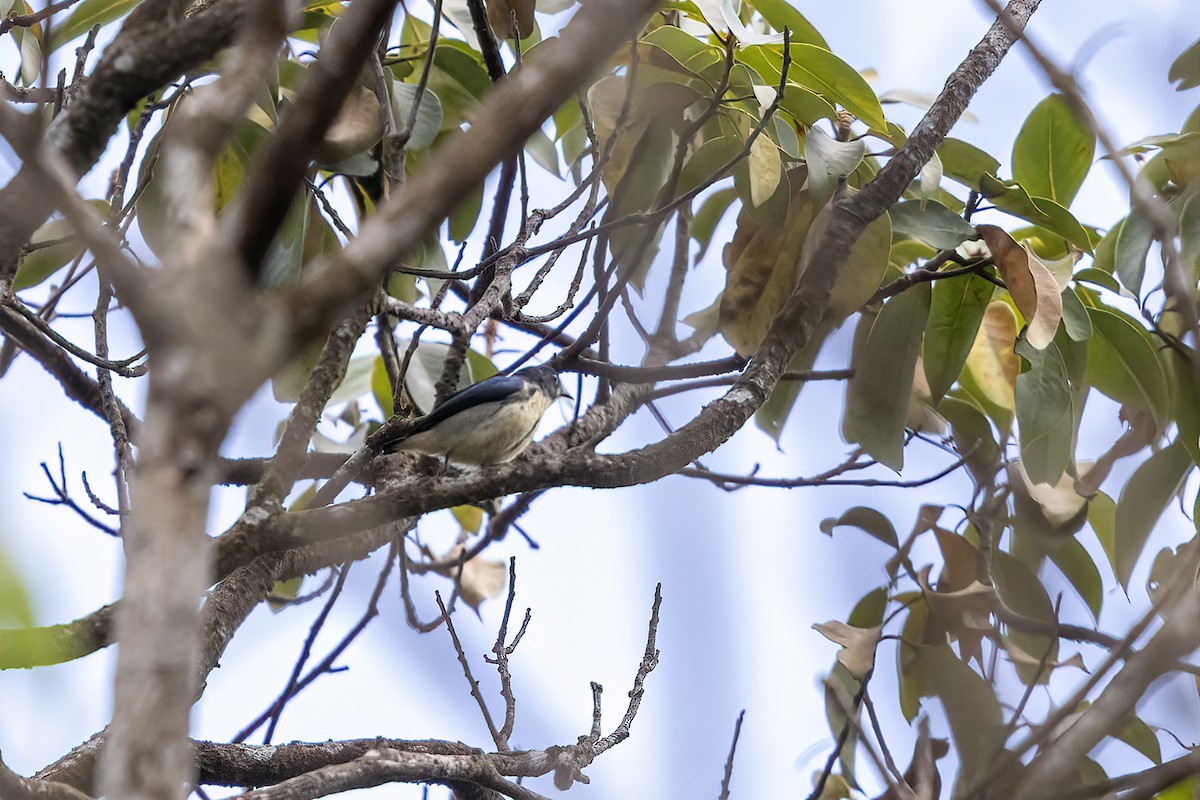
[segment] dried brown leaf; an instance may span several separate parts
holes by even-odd
[[[1053,274],[1027,245],[1019,245],[1005,230],[993,225],[981,225],[976,227],[977,232],[987,245],[995,263],[1018,309],[1025,318],[1027,326],[1026,338],[1035,349],[1044,349],[1052,341],[1062,317],[1062,302],[1059,288]]]
[[[811,626],[828,639],[843,647],[837,654],[837,659],[855,677],[861,680],[874,666],[875,650],[880,638],[882,628],[878,626],[867,628],[860,628],[835,620],[824,623],[818,623]]]

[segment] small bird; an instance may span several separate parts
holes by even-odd
[[[563,391],[556,368],[549,366],[523,368],[510,375],[498,375],[472,385],[453,395],[426,415],[413,421],[398,438],[380,444],[380,449],[388,451],[414,451],[443,456],[447,462],[480,466],[490,466],[510,461],[527,448],[546,409],[560,396],[569,396]]]

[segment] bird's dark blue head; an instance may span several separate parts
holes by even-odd
[[[527,367],[516,371],[513,375],[535,384],[539,390],[553,400],[561,396],[569,396],[563,389],[559,379],[559,373],[554,367],[546,365]]]

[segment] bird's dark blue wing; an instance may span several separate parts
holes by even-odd
[[[430,413],[416,420],[406,435],[413,435],[430,429],[447,419],[469,408],[487,403],[498,402],[524,389],[529,384],[524,379],[515,375],[493,376],[473,385],[453,395]]]

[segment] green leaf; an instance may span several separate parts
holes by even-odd
[[[1030,369],[1018,375],[1014,393],[1021,457],[1027,473],[1034,484],[1043,483],[1056,484],[1071,459],[1074,436],[1074,408],[1069,385],[1067,365],[1057,343],[1052,342],[1042,350],[1035,349],[1023,337],[1017,341],[1016,352],[1030,362]]]
[[[717,170],[734,161],[743,150],[743,142],[735,136],[720,136],[708,140],[699,146],[685,162],[679,176],[677,187],[678,194],[683,195],[713,178]],[[767,137],[759,136],[757,141]]]
[[[498,370],[492,361],[482,354],[473,349],[469,349],[466,354],[466,363],[470,370],[472,382],[478,382],[494,376],[498,374]]]
[[[847,441],[860,444],[869,456],[899,472],[903,465],[904,431],[916,362],[931,302],[930,286],[926,283],[914,286],[887,301],[872,324],[866,318],[859,326],[870,325],[869,332],[853,357],[855,375],[848,384],[843,433]]]
[[[1179,227],[1181,243],[1180,252],[1180,259],[1185,269],[1193,280],[1200,279],[1200,193],[1195,193],[1185,203],[1179,214]]]
[[[926,693],[938,696],[944,709],[960,762],[956,786],[962,788],[974,786],[995,768],[997,754],[1002,749],[1004,737],[1003,717],[999,703],[991,686],[946,646],[920,646],[919,651],[920,668]]]
[[[1144,137],[1122,148],[1118,151],[1103,157],[1105,159],[1111,159],[1131,155],[1138,155],[1157,149],[1173,149],[1182,145],[1186,146],[1200,140],[1200,132],[1193,131],[1185,133],[1152,135]]]
[[[435,68],[430,75],[427,87],[438,96],[443,108],[442,128],[446,130],[458,127],[479,101],[492,88],[490,78],[476,55],[471,54],[463,43],[451,41],[443,37],[436,48],[434,59]]]
[[[35,86],[40,73],[43,59],[40,35],[41,28],[37,26],[30,28],[18,27],[12,28],[11,33],[18,47],[20,55],[20,66],[18,74],[19,83],[26,86]],[[33,11],[27,3],[22,3],[26,14]]]
[[[417,104],[417,86],[406,83],[393,83],[391,98],[399,129],[404,131],[416,106],[416,117],[406,147],[409,151],[425,149],[433,143],[442,126],[443,116],[442,104],[436,93],[429,89],[425,90]]]
[[[1068,286],[1061,293],[1063,308],[1062,321],[1067,334],[1072,340],[1079,342],[1087,341],[1093,335],[1093,327],[1087,311],[1075,291]]]
[[[1020,184],[1003,182],[989,175],[983,175],[980,180],[980,190],[998,209],[1040,226],[1070,242],[1086,252],[1092,252],[1094,245],[1088,232],[1066,208],[1049,198],[1031,196]]]
[[[1069,207],[1090,169],[1095,149],[1095,139],[1092,133],[1079,121],[1063,95],[1052,94],[1037,105],[1025,120],[1014,144],[1012,160],[1013,177],[1031,196],[1048,198],[1065,207]]]
[[[890,215],[885,212],[869,224],[853,245],[847,258],[838,270],[824,314],[825,318],[838,326],[850,315],[860,310],[876,294],[887,271],[892,235]],[[801,254],[801,269],[806,270],[818,244],[819,224],[815,219]],[[821,212],[818,218],[825,217],[825,226],[832,215],[832,207],[827,205]]]
[[[385,421],[394,415],[394,399],[392,386],[382,358],[377,356],[374,361],[370,378],[370,389]]]
[[[981,189],[981,179],[984,175],[995,176],[1000,164],[996,159],[984,151],[964,141],[947,136],[938,148],[937,153],[942,163],[944,174],[971,188]]]
[[[703,257],[709,246],[716,228],[737,196],[736,188],[728,187],[716,191],[706,197],[694,215],[689,230],[691,237],[699,243],[698,259]]]
[[[895,232],[924,242],[940,250],[954,249],[963,241],[976,235],[972,225],[940,203],[932,200],[910,200],[893,205],[889,210]]]
[[[1169,446],[1150,456],[1133,474],[1123,489],[1116,509],[1115,524],[1115,557],[1117,577],[1123,588],[1128,588],[1130,578],[1151,531],[1175,493],[1179,485],[1194,466],[1191,457],[1177,439]]]
[[[820,119],[836,119],[836,110],[830,102],[816,93],[789,80],[784,89],[784,95],[780,103],[780,109],[805,126],[810,127]]]
[[[687,72],[697,76],[710,77],[718,81],[723,70],[724,56],[720,48],[706,43],[674,26],[664,25],[652,31],[641,39],[642,43],[652,45],[666,53]]]
[[[51,29],[50,38],[52,49],[56,50],[70,41],[86,33],[95,25],[104,25],[119,19],[139,4],[140,0],[82,0],[72,11],[65,21]]]
[[[835,662],[824,685],[825,713],[830,732],[833,737],[839,737],[849,723],[847,708],[851,707],[851,699],[861,684],[841,662]],[[855,775],[855,754],[858,738],[856,726],[851,725],[848,730],[845,741],[839,754],[839,761],[842,778],[851,786],[857,786]]]
[[[30,245],[36,245],[63,240],[56,244],[35,249],[27,253],[21,261],[13,283],[13,291],[20,291],[40,284],[64,267],[83,252],[83,246],[73,235],[73,227],[65,220],[51,220],[40,227],[32,236]]]
[[[1116,274],[1124,286],[1135,295],[1140,295],[1146,268],[1146,261],[1153,239],[1153,224],[1147,215],[1135,208],[1124,220],[1116,237],[1113,261]]]
[[[293,578],[275,583],[266,598],[268,608],[274,613],[279,613],[298,597],[303,581],[303,576],[298,576]]]
[[[1110,274],[1114,273],[1116,263],[1115,256],[1116,244],[1125,220],[1124,218],[1113,225],[1096,246],[1093,256],[1093,268]]]
[[[33,624],[33,616],[31,603],[24,582],[14,566],[7,556],[3,548],[0,548],[0,627],[11,628],[30,628]]]
[[[449,236],[455,243],[460,244],[470,235],[477,223],[482,206],[484,185],[480,184],[467,198],[456,207],[449,217],[447,231]]]
[[[542,130],[536,129],[525,142],[525,150],[539,166],[556,177],[562,177],[560,167],[558,152],[552,140]]]
[[[749,5],[756,9],[776,31],[782,32],[785,28],[789,29],[792,44],[804,43],[828,49],[826,41],[805,17],[787,0],[749,0]]]
[[[911,723],[916,717],[920,709],[920,699],[928,694],[926,687],[928,683],[924,678],[920,656],[926,636],[928,613],[928,607],[919,593],[913,591],[907,598],[897,595],[896,602],[909,602],[908,613],[902,628],[899,645],[896,649],[897,659],[897,681],[899,686],[898,697],[900,709],[906,720]]]
[[[1154,796],[1154,800],[1194,800],[1200,790],[1200,780],[1195,776],[1191,776],[1171,785],[1158,792]]]
[[[755,424],[778,443],[785,424],[801,392],[805,385],[805,381],[780,381],[775,387],[771,394],[755,413]],[[819,353],[836,327],[827,319],[823,319],[810,336],[808,342],[794,356],[788,368],[788,372],[801,372],[812,368]]]
[[[936,406],[960,375],[972,347],[986,308],[994,290],[993,285],[977,274],[934,281],[930,312],[926,326],[923,350],[923,364],[930,389],[932,402]]]
[[[262,273],[262,284],[269,289],[298,282],[304,260],[306,244],[308,239],[310,218],[314,201],[302,194],[298,194],[293,200],[292,208],[274,237],[263,262]],[[243,168],[227,148],[217,160],[216,183],[216,197],[219,207],[227,201],[241,184],[244,174]],[[229,170],[224,167],[231,164]]]
[[[1089,500],[1087,514],[1087,520],[1107,556],[1114,575],[1117,571],[1115,522],[1116,516],[1116,503],[1110,496],[1100,491]]]
[[[1102,307],[1089,307],[1088,311],[1095,332],[1087,343],[1088,379],[1096,389],[1119,403],[1152,412],[1161,426],[1168,418],[1170,403],[1168,387],[1161,363],[1147,331],[1123,313]]]
[[[1054,607],[1043,584],[1034,572],[1020,560],[1001,550],[995,550],[993,554],[993,576],[998,594],[1006,606],[1024,616],[1038,620],[1048,625],[1054,625],[1057,621]],[[1056,661],[1058,656],[1058,638],[1022,632],[1010,627],[1007,632],[1007,638],[1032,658],[1040,660],[1045,657],[1049,663]],[[1014,662],[1017,673],[1025,683],[1033,682],[1044,683],[1049,679],[1050,669],[1039,671],[1035,665]]]
[[[327,409],[356,399],[372,391],[375,362],[380,356],[365,355],[352,358],[349,362],[344,376],[326,404]]]
[[[753,140],[746,162],[749,179],[749,198],[752,205],[757,208],[762,206],[774,197],[781,186],[784,174],[782,161],[779,149],[769,137],[760,135]],[[782,183],[785,188],[788,184]]]
[[[949,422],[957,452],[966,458],[966,465],[979,483],[992,480],[999,462],[1000,449],[995,439],[991,426],[982,410],[971,403],[955,397],[943,397],[936,410]]]
[[[1102,578],[1096,565],[1085,547],[1074,537],[1067,537],[1055,542],[1049,553],[1050,558],[1083,600],[1094,620],[1097,620],[1102,607],[1104,595]]]
[[[1192,366],[1197,355],[1189,348],[1187,357],[1173,348],[1165,351],[1166,369],[1172,389],[1172,407],[1179,434],[1179,439],[1195,463],[1200,464],[1200,393],[1197,388]]]
[[[848,625],[861,628],[869,628],[882,625],[888,602],[887,590],[881,588],[876,588],[865,595],[858,601],[847,620]]]
[[[1146,757],[1156,764],[1162,764],[1161,746],[1153,729],[1141,719],[1131,713],[1125,717],[1120,729],[1115,733],[1115,737]]]
[[[1172,64],[1168,73],[1168,82],[1180,84],[1174,88],[1178,91],[1183,91],[1200,85],[1200,39],[1187,48],[1183,52]]]
[[[897,534],[890,520],[880,512],[872,508],[857,506],[849,509],[836,518],[832,517],[826,518],[819,525],[821,531],[829,536],[833,535],[834,528],[841,526],[850,526],[859,528],[878,540],[896,549],[899,545]]]
[[[1115,293],[1120,293],[1120,286],[1114,277],[1108,272],[1099,269],[1091,268],[1085,268],[1078,271],[1074,274],[1074,279],[1078,282],[1083,282],[1092,284],[1109,290]]]
[[[661,125],[648,125],[638,141],[629,165],[611,197],[611,204],[604,217],[605,222],[646,210],[654,206],[671,169],[675,145],[673,132]],[[632,274],[631,283],[639,292],[649,266],[658,250],[657,242],[663,227],[661,222],[651,225],[630,225],[616,228],[610,233],[609,244],[613,259],[625,270]]]
[[[791,49],[792,62],[789,67],[788,80],[807,88],[829,101],[838,103],[856,116],[873,130],[884,132],[888,129],[882,109],[877,97],[860,74],[846,63],[823,47],[810,44],[792,44]],[[778,86],[782,70],[782,45],[754,45],[743,49],[738,58],[757,71],[769,85]]]

